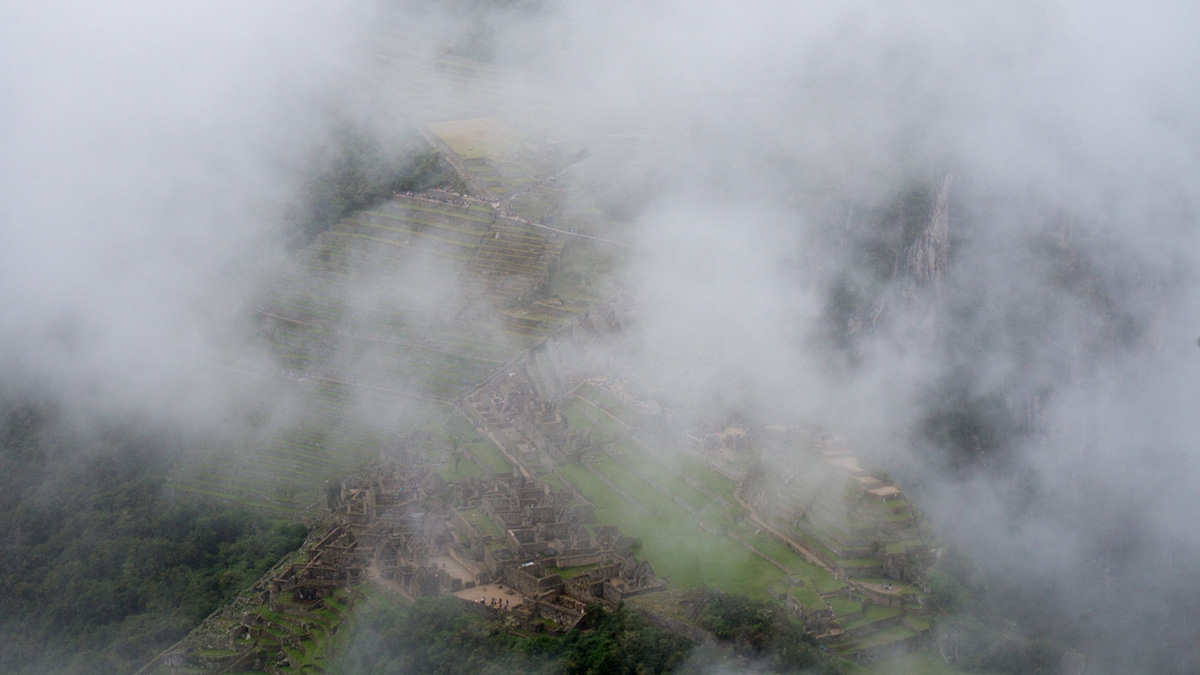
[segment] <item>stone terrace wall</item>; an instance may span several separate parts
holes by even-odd
[[[451,520],[455,528],[464,533],[471,533],[470,538],[473,541],[481,541],[483,538],[482,534],[470,523],[466,520],[456,508],[451,508]]]
[[[525,595],[535,598],[549,591],[561,591],[563,587],[563,579],[554,573],[539,577],[519,567],[509,567],[504,570],[503,577],[503,582],[512,588]],[[538,572],[543,571],[538,568]]]
[[[571,555],[560,555],[554,559],[553,566],[557,568],[565,568],[596,564],[600,564],[609,562],[611,558],[611,554],[607,551],[600,551]]]

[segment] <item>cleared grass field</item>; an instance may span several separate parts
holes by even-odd
[[[507,157],[515,155],[520,146],[521,141],[519,133],[509,125],[498,119],[489,117],[476,118],[428,123],[428,127],[457,154],[464,160]]]
[[[472,478],[480,478],[485,477],[486,473],[469,454],[464,454],[457,463],[452,459],[448,459],[445,463],[437,467],[436,472],[444,479],[448,482],[450,482]]]
[[[927,651],[918,651],[894,658],[881,660],[870,665],[866,670],[873,675],[965,675],[964,671],[958,670],[949,665],[938,655]]]
[[[693,524],[687,514],[668,500],[657,505],[663,510],[659,516],[648,516],[637,509],[579,464],[560,467],[560,472],[575,488],[596,505],[596,520],[602,524],[617,525],[621,532],[640,540],[639,555],[650,561],[658,575],[667,578],[674,587],[689,588],[703,584],[731,593],[739,593],[761,599],[769,598],[768,588],[784,580],[784,572],[727,537],[712,534]]]
[[[462,516],[483,535],[490,535],[500,538],[504,536],[500,530],[490,519],[485,516],[479,508],[460,511]]]
[[[833,593],[846,585],[828,571],[812,563],[746,518],[744,508],[733,499],[734,482],[720,474],[683,457],[662,462],[642,444],[634,441],[621,441],[613,445],[611,451],[617,458],[595,464],[609,477],[635,495],[642,504],[659,511],[679,512],[681,502],[691,508],[687,512],[719,531],[728,532],[766,556],[788,568],[793,576],[808,580],[818,593]],[[685,476],[682,466],[686,466],[693,479]],[[643,476],[653,477],[653,487]],[[706,491],[696,489],[694,482]],[[709,494],[721,498],[716,501]]]

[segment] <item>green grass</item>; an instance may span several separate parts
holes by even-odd
[[[566,419],[571,429],[576,430],[599,430],[599,428],[586,416],[572,405],[573,401],[568,403],[561,408],[561,413]]]
[[[905,626],[899,624],[872,633],[857,641],[855,648],[860,650],[890,643],[913,637],[918,634]]]
[[[941,657],[934,653],[926,651],[918,651],[905,654],[894,658],[881,660],[872,664],[867,668],[867,672],[873,675],[965,675],[963,671],[958,670],[947,664]]]
[[[478,530],[482,534],[486,536],[491,535],[500,538],[504,536],[500,529],[478,508],[473,509],[459,511],[464,519]]]
[[[923,632],[929,630],[931,626],[930,620],[925,616],[914,614],[909,614],[904,617],[904,622],[914,629]]]
[[[563,406],[563,413],[574,428],[591,428],[596,430],[604,437],[611,438],[622,437],[629,434],[630,430],[619,421],[608,416],[604,411],[585,399],[574,397]]]
[[[836,597],[832,597],[827,600],[832,607],[835,614],[840,617],[855,613],[861,611],[863,607],[862,603],[855,600]]]
[[[794,586],[789,590],[788,594],[806,609],[812,611],[823,611],[827,609],[826,601],[813,589],[806,586]]]
[[[713,535],[697,527],[683,510],[673,505],[665,506],[661,517],[647,517],[580,465],[568,465],[560,468],[564,477],[597,507],[596,518],[598,523],[618,526],[622,533],[640,539],[639,556],[649,560],[658,575],[668,577],[672,585],[679,588],[689,588],[703,584],[731,593],[737,593],[760,599],[769,599],[768,587],[783,582],[785,573],[727,537]]]
[[[883,565],[882,561],[876,558],[848,558],[841,561],[843,566],[849,568],[855,568],[878,567]]]
[[[598,564],[593,564],[589,565],[586,565],[559,569],[555,572],[564,579],[569,579],[589,571],[598,567]]]
[[[447,459],[445,463],[437,467],[436,472],[444,479],[448,482],[450,482],[472,478],[480,478],[485,476],[485,472],[474,460],[470,454],[465,452],[456,466],[454,459]]]
[[[655,483],[691,507],[687,512],[701,518],[711,526],[732,531],[757,550],[788,568],[794,576],[810,580],[817,593],[832,593],[846,585],[824,569],[810,562],[800,554],[790,549],[768,532],[762,531],[751,521],[741,518],[746,510],[733,500],[734,482],[696,462],[691,462],[691,472],[697,482],[726,501],[718,502],[695,488],[681,474],[674,471],[658,460],[640,443],[625,439],[612,445],[616,459],[602,458],[593,465],[636,498],[638,502],[656,512],[680,514],[683,509],[648,483],[641,475],[653,476]]]
[[[844,628],[848,630],[894,617],[902,613],[900,608],[869,604],[864,607],[862,617],[846,624]]]
[[[487,468],[492,468],[496,474],[506,474],[512,471],[513,465],[494,444],[456,411],[447,408],[447,412],[428,425],[427,429],[437,440],[438,444],[448,451],[452,444],[452,439],[457,436],[463,455],[463,462],[470,461],[477,466],[480,476],[486,475]],[[470,477],[465,474],[455,478],[439,471],[447,480]]]
[[[410,201],[405,201],[403,207],[407,210],[423,212],[446,216],[454,219],[480,223],[490,225],[494,219],[490,206],[472,204],[466,212],[438,207],[424,203],[417,203]],[[478,232],[482,234],[488,230],[486,228]]]
[[[680,470],[684,475],[700,484],[702,488],[719,497],[726,499],[730,502],[736,504],[734,493],[736,489],[736,485],[733,480],[706,466],[688,458],[680,458]]]
[[[576,390],[577,395],[586,399],[606,411],[617,417],[630,426],[637,426],[641,421],[641,416],[626,406],[606,391],[589,383],[585,383]]]
[[[466,448],[476,459],[479,464],[484,467],[491,467],[497,475],[512,473],[513,466],[511,462],[488,438],[466,444]]]

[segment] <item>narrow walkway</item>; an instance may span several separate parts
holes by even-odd
[[[763,528],[801,554],[812,563],[837,576],[837,572],[803,545],[785,533],[781,532],[776,528],[761,518],[756,509],[740,497],[735,491],[735,498],[749,513],[752,521]]]

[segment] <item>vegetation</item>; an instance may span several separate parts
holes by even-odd
[[[0,427],[0,589],[0,671],[7,673],[130,673],[257,579],[282,556],[298,547],[308,532],[303,526],[270,521],[260,514],[230,506],[174,497],[165,487],[167,449],[161,440],[122,427],[81,435],[63,427],[50,409],[11,408]]]
[[[804,631],[802,626],[775,605],[741,596],[722,593],[705,588],[697,588],[689,593],[690,617],[702,628],[712,633],[720,640],[731,643],[737,655],[760,661],[769,672],[844,673],[855,672],[856,668],[850,663],[825,654]]]
[[[752,672],[831,674],[858,672],[857,666],[820,651],[796,623],[765,603],[699,589],[690,594],[697,623],[717,636],[720,643],[696,648],[689,640],[657,627],[637,613],[623,606],[612,612],[593,605],[577,627],[561,635],[522,632],[484,615],[477,607],[451,597],[423,599],[407,606],[373,607],[357,617],[348,642],[352,645],[333,672],[386,675],[393,673],[538,673],[545,674],[700,673],[727,671]]]
[[[936,568],[929,573],[929,581],[935,602],[949,614],[938,620],[939,642],[946,651],[953,655],[952,665],[966,672],[995,674],[1038,673],[1059,673],[1066,653],[1056,639],[1061,639],[1051,630],[1043,630],[1037,638],[1012,632],[1017,627],[1037,626],[1046,622],[1046,617],[1039,615],[1038,602],[1013,607],[1009,598],[1030,598],[1028,592],[1001,584],[990,587],[971,561],[952,550],[948,550]]]
[[[417,191],[447,184],[454,184],[458,179],[444,163],[438,154],[421,141],[414,130],[404,147],[386,148],[377,137],[354,125],[344,124],[335,130],[332,141],[314,160],[305,194],[306,198],[298,212],[300,227],[297,244],[304,245],[349,213],[366,208],[398,191]]]
[[[399,607],[374,608],[356,619],[350,649],[335,672],[388,675],[394,673],[536,673],[621,674],[671,672],[680,669],[692,645],[686,639],[655,628],[625,608],[610,613],[593,606],[577,628],[559,637],[541,633],[526,636],[482,615],[475,606],[452,597],[438,597]]]

